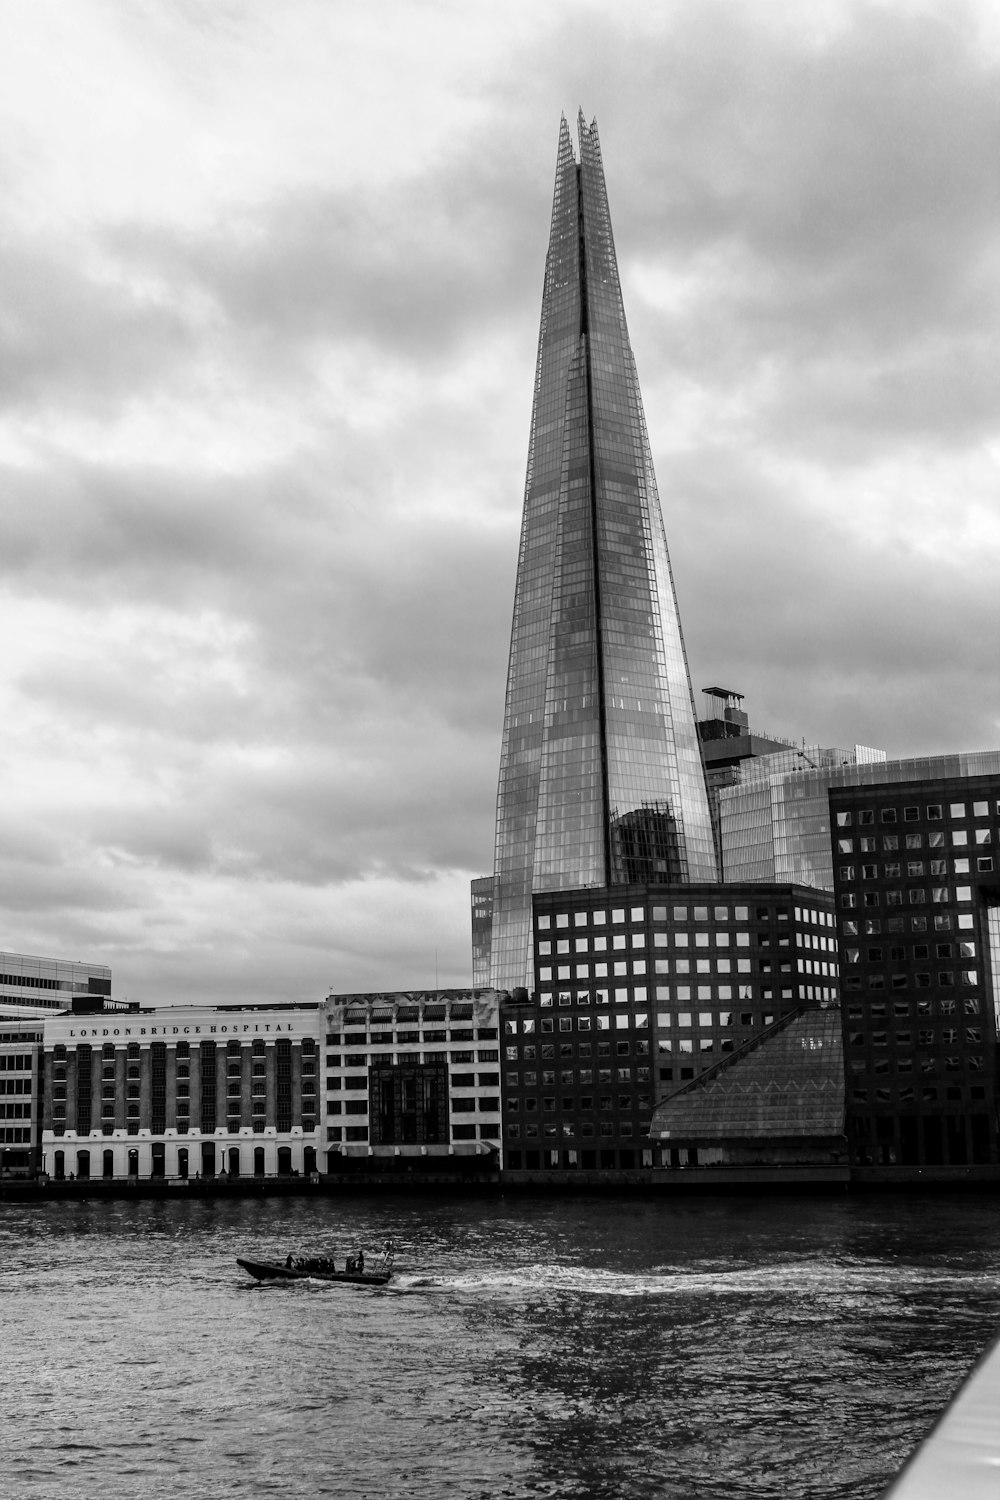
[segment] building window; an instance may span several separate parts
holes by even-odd
[[[395,1065],[379,1064],[371,1068],[371,1103],[372,1141],[381,1144],[433,1144],[446,1142],[448,1138],[448,1070],[445,1064],[421,1064],[408,1062]],[[461,1109],[460,1101],[453,1101],[452,1109]]]

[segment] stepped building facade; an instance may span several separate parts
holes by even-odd
[[[474,886],[475,981],[509,991],[532,986],[532,896],[537,893],[585,887],[716,880],[717,864],[691,686],[647,432],[622,299],[596,124],[580,116],[578,161],[566,122],[562,121],[545,277],[510,651],[497,803],[494,876]]]

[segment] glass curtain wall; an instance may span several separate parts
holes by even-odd
[[[622,301],[597,131],[580,117],[580,165],[564,118],[561,126],[543,300],[509,665],[497,809],[492,940],[492,983],[503,990],[530,984],[531,892],[626,881],[716,878],[715,853],[692,696],[656,486]]]

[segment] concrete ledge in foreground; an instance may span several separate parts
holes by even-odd
[[[884,1495],[883,1500],[944,1500],[955,1495],[963,1500],[995,1500],[1000,1492],[1000,1425],[996,1416],[1000,1406],[1000,1336],[994,1339],[933,1428]]]

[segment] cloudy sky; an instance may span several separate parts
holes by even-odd
[[[211,0],[4,0],[0,16],[0,947],[112,964],[117,995],[148,1000],[310,999],[338,990],[469,982],[468,879],[488,870],[515,562],[545,246],[560,112],[598,117],[623,283],[696,690],[713,681],[741,690],[758,727],[824,744],[874,744],[901,755],[999,744],[1000,14],[994,4],[683,0],[657,6],[412,0]]]

